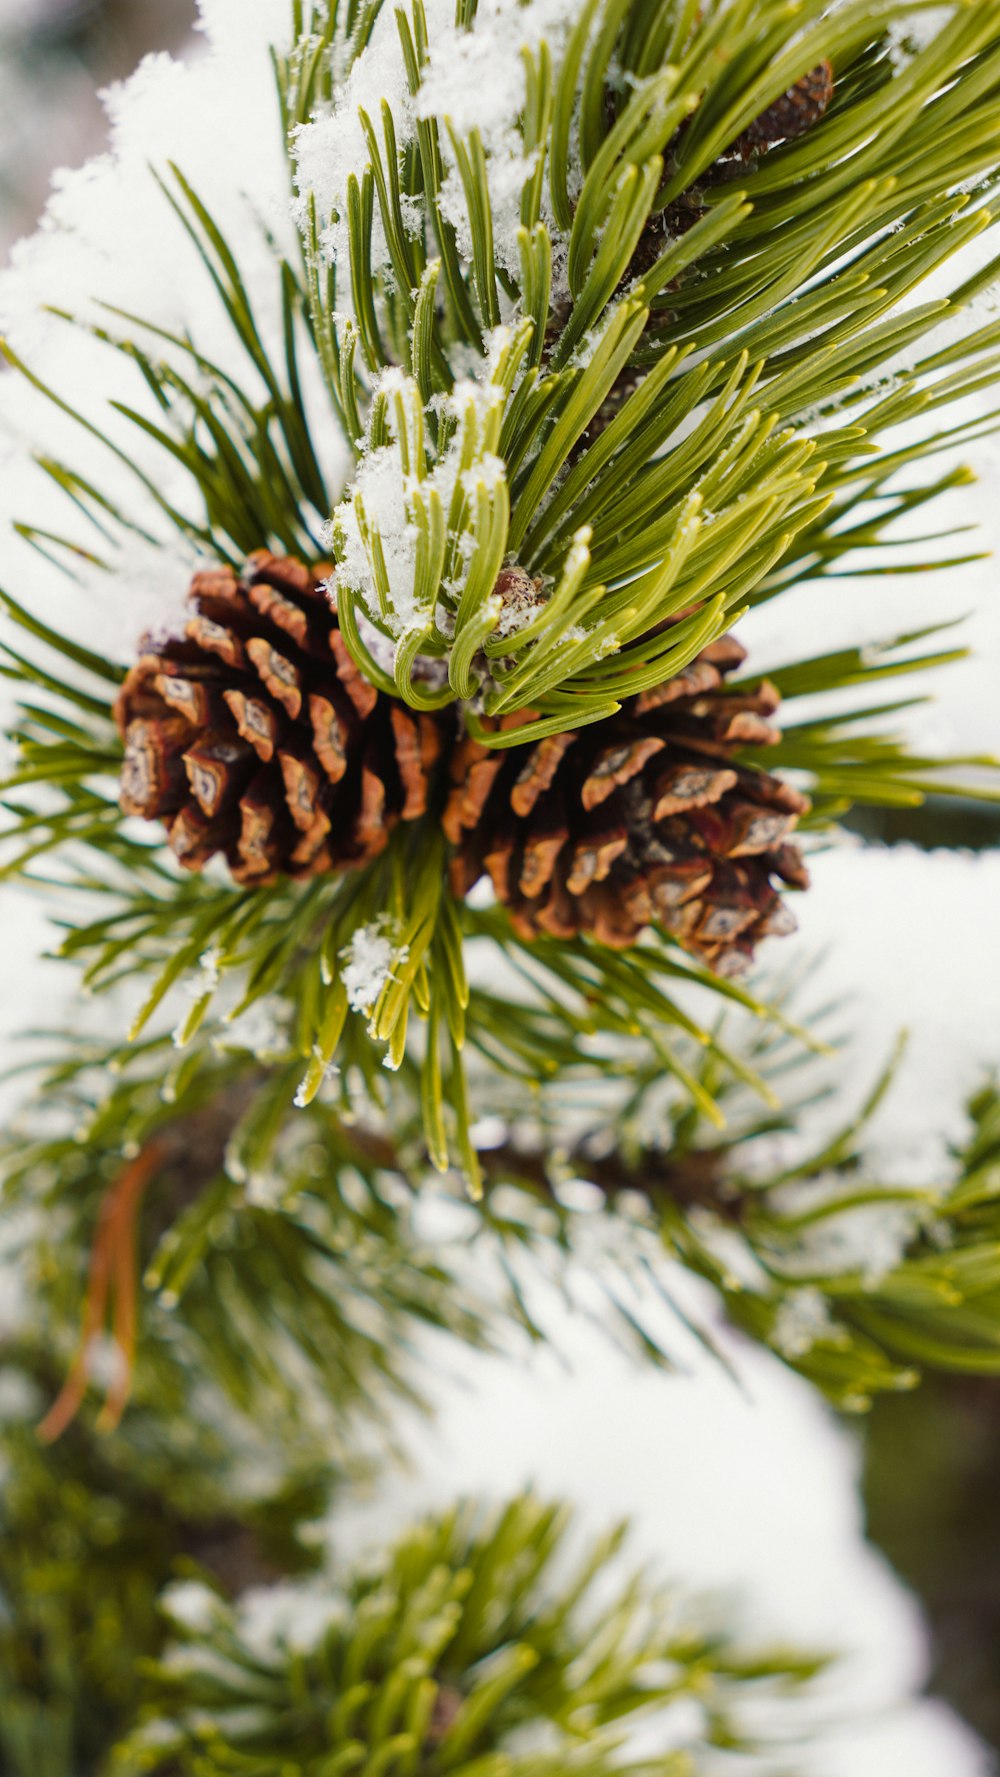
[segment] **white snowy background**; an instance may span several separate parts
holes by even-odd
[[[927,1649],[917,1608],[862,1538],[856,1443],[804,1386],[764,1353],[734,1346],[743,1392],[692,1349],[679,1379],[638,1370],[552,1300],[547,1308],[570,1366],[545,1353],[526,1364],[450,1351],[437,1386],[441,1413],[434,1433],[415,1422],[407,1433],[413,1468],[373,1502],[361,1502],[337,1533],[350,1550],[391,1533],[408,1512],[466,1489],[496,1496],[527,1481],[578,1500],[589,1524],[632,1514],[636,1546],[679,1581],[725,1595],[753,1635],[793,1637],[844,1652],[835,1712],[848,1721],[809,1766],[810,1777],[979,1777],[990,1760],[943,1707],[918,1701]],[[277,295],[256,221],[291,239],[290,191],[279,139],[266,45],[287,29],[286,0],[201,0],[204,33],[181,62],[157,55],[108,97],[107,148],[80,170],[58,173],[42,229],[15,249],[0,282],[0,320],[15,349],[66,396],[93,412],[101,399],[134,393],[126,364],[40,311],[46,301],[79,308],[98,297],[173,327],[197,314],[201,344],[225,365],[233,353],[225,317],[206,300],[195,259],[152,186],[147,166],[176,159],[220,221],[243,242],[242,267],[266,322]],[[962,1125],[962,1099],[1000,1056],[1000,857],[867,849],[847,840],[816,859],[814,890],[800,901],[799,955],[820,955],[818,987],[852,997],[858,1039],[844,1066],[850,1105],[905,1025],[914,1033],[896,1088],[872,1132],[875,1147],[914,1170],[931,1170]],[[977,658],[936,676],[934,707],[914,715],[922,743],[959,751],[997,749],[1000,615],[995,561],[955,571],[803,589],[761,612],[745,629],[761,668],[794,653],[871,640],[971,612],[962,634]],[[0,580],[53,622],[117,654],[184,589],[184,564],[139,547],[114,578],[64,581],[9,531],[12,518],[51,523],[50,497],[29,456],[39,445],[78,461],[82,435],[19,380],[0,378]],[[3,965],[0,1034],[4,1061],[15,1056],[18,1030],[72,1017],[73,976],[39,958],[52,937],[39,901],[10,888],[0,894]],[[980,483],[943,501],[939,518],[979,525],[982,548],[1000,545],[1000,454],[987,443],[967,452]],[[102,461],[101,476],[123,488],[127,472]]]

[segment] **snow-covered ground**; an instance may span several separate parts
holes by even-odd
[[[862,1539],[854,1443],[806,1387],[764,1353],[740,1348],[744,1393],[692,1351],[690,1373],[674,1379],[636,1369],[554,1301],[548,1307],[571,1369],[544,1353],[523,1364],[449,1350],[436,1433],[412,1425],[413,1474],[342,1522],[339,1535],[351,1542],[386,1536],[409,1511],[463,1489],[494,1495],[527,1481],[577,1499],[591,1524],[633,1513],[637,1545],[681,1581],[737,1597],[751,1633],[792,1635],[845,1653],[837,1694],[851,1723],[808,1777],[981,1777],[986,1760],[948,1711],[914,1700],[924,1677],[925,1641],[916,1608]],[[268,25],[284,23],[285,0],[203,0],[211,47],[185,69],[158,58],[112,103],[112,156],[61,179],[47,228],[18,252],[0,288],[2,318],[37,370],[90,406],[131,386],[124,363],[37,312],[42,297],[68,303],[96,294],[172,325],[188,319],[199,290],[192,253],[165,246],[166,210],[151,203],[146,160],[174,158],[224,220],[252,208],[272,226],[288,228],[288,194],[263,51]],[[903,1024],[913,1033],[895,1092],[881,1112],[873,1138],[893,1164],[933,1166],[945,1140],[961,1129],[961,1101],[985,1067],[1000,1061],[1000,857],[872,851],[846,840],[816,859],[814,889],[798,903],[801,931],[781,952],[819,953],[818,990],[854,997],[859,1040],[848,1064],[844,1091],[851,1106]],[[994,565],[807,588],[764,609],[746,628],[759,666],[973,612],[964,633],[977,658],[936,676],[934,711],[915,714],[920,739],[957,752],[999,748],[996,688],[1000,671],[1000,600]],[[0,540],[0,581],[100,648],[163,609],[165,569],[154,550],[137,548],[125,611],[118,582],[66,583],[8,532]],[[34,901],[12,888],[0,891],[3,944],[0,1062],[17,1055],[17,1031],[72,1015],[73,976],[37,959],[52,937]],[[79,435],[27,388],[3,378],[0,402],[10,432],[0,441],[2,517],[46,522],[44,484],[28,461],[30,441],[75,457]],[[981,547],[1000,544],[1000,457],[988,444],[968,452],[981,486],[948,496],[944,522],[979,522]],[[277,294],[258,240],[247,224],[245,271],[265,313]],[[214,310],[200,315],[207,347],[226,361],[229,328]],[[181,596],[186,564],[171,562],[169,597]]]
[[[348,1561],[389,1539],[413,1517],[463,1494],[495,1502],[525,1485],[576,1503],[582,1524],[595,1532],[628,1515],[634,1527],[625,1557],[713,1600],[749,1641],[788,1643],[843,1655],[822,1686],[815,1718],[837,1726],[822,1730],[802,1769],[810,1777],[982,1777],[992,1766],[973,1738],[943,1706],[912,1700],[926,1673],[926,1640],[918,1610],[876,1553],[864,1542],[857,1488],[858,1446],[809,1389],[765,1353],[722,1334],[741,1386],[691,1341],[679,1349],[676,1326],[661,1306],[660,1330],[680,1359],[681,1373],[667,1377],[629,1361],[596,1329],[576,1319],[544,1285],[536,1300],[555,1345],[523,1361],[435,1347],[437,1419],[433,1427],[413,1416],[403,1438],[408,1467],[371,1499],[340,1509],[334,1518],[333,1547]],[[691,1279],[675,1276],[670,1285],[704,1314],[708,1308]],[[656,1303],[643,1305],[656,1326]]]

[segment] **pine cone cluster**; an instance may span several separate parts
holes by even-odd
[[[630,700],[612,720],[508,750],[492,750],[463,732],[458,708],[421,713],[376,690],[354,667],[337,625],[328,565],[315,569],[261,552],[251,558],[241,576],[224,567],[195,575],[189,594],[191,614],[178,638],[144,651],[122,686],[115,713],[126,745],[120,797],[124,812],[162,820],[177,860],[195,870],[220,854],[239,883],[266,884],[282,874],[300,878],[358,868],[379,854],[395,824],[438,810],[452,853],[452,886],[464,895],[487,873],[521,933],[571,936],[583,932],[614,946],[629,946],[654,922],[714,969],[732,973],[746,963],[758,938],[795,927],[773,880],[805,886],[804,866],[788,836],[808,804],[793,788],[744,763],[745,752],[774,742],[777,695],[766,681],[751,690],[728,690],[724,680],[745,657],[731,637],[712,644],[679,676]],[[521,570],[506,569],[511,596],[538,596]],[[532,715],[525,711],[500,720],[503,727],[523,725]]]

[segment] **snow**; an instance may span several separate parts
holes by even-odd
[[[9,884],[0,891],[0,931],[3,936],[1,970],[4,991],[0,999],[0,1118],[5,1118],[25,1095],[25,1080],[7,1076],[7,1070],[24,1063],[29,1052],[41,1050],[39,1044],[25,1042],[25,1032],[65,1028],[78,994],[78,971],[47,959],[44,953],[57,945],[59,935],[48,917],[42,896]]]
[[[780,1261],[782,1272],[791,1276],[833,1276],[859,1273],[868,1287],[874,1287],[893,1271],[922,1228],[934,1219],[932,1203],[923,1195],[915,1200],[854,1201],[864,1186],[856,1179],[834,1174],[809,1178],[777,1189],[768,1200],[774,1213],[801,1221]]]
[[[677,1581],[688,1593],[707,1595],[730,1627],[755,1643],[778,1640],[842,1655],[819,1690],[821,1729],[808,1760],[809,1777],[857,1777],[862,1768],[883,1777],[980,1777],[988,1768],[975,1741],[940,1707],[910,1701],[926,1672],[927,1648],[918,1610],[864,1538],[857,1489],[858,1446],[811,1391],[768,1356],[714,1327],[738,1373],[738,1384],[690,1341],[681,1352],[682,1373],[669,1376],[630,1362],[553,1290],[537,1286],[529,1304],[555,1338],[553,1347],[516,1360],[431,1343],[424,1366],[433,1381],[438,1420],[432,1429],[415,1417],[396,1425],[403,1443],[400,1466],[372,1497],[341,1502],[332,1524],[334,1555],[352,1564],[397,1535],[413,1517],[469,1495],[494,1503],[526,1485],[576,1504],[583,1529],[597,1534],[626,1515],[633,1523],[624,1563]],[[667,1285],[690,1311],[703,1316],[709,1307],[694,1280],[671,1270]],[[677,1325],[651,1299],[642,1306],[657,1334],[678,1347]]]
[[[385,930],[386,920],[381,918],[360,927],[355,931],[349,944],[339,954],[344,965],[341,976],[350,1007],[357,1012],[370,1013],[396,966],[407,959],[408,948],[395,946]]]
[[[126,358],[45,311],[50,302],[114,330],[103,301],[174,331],[196,323],[198,347],[224,370],[247,381],[248,362],[193,246],[153,179],[174,160],[238,251],[240,265],[264,339],[281,340],[280,290],[267,231],[287,253],[297,250],[268,43],[287,37],[290,9],[284,0],[255,0],[251,30],[242,0],[205,0],[201,50],[181,62],[163,54],[146,57],[133,77],[111,89],[105,99],[109,122],[108,148],[79,169],[58,171],[44,221],[35,235],[17,244],[0,279],[0,330],[41,379],[118,441],[128,460],[119,462],[17,375],[0,375],[0,455],[4,515],[68,535],[102,554],[109,546],[31,460],[44,451],[80,470],[158,539],[167,538],[165,551],[132,538],[110,553],[114,573],[77,565],[75,580],[62,575],[6,526],[0,542],[0,581],[51,624],[114,659],[128,660],[143,629],[168,627],[180,614],[193,560],[135,480],[128,463],[150,474],[165,497],[191,512],[190,477],[109,407],[114,399],[161,417],[139,374]],[[347,449],[327,423],[320,440],[333,486],[347,472]],[[163,346],[134,330],[156,356]],[[0,693],[0,715],[9,703],[6,687]]]
[[[241,1601],[240,1630],[255,1653],[265,1660],[279,1650],[311,1650],[325,1631],[344,1615],[340,1597],[331,1596],[329,1587],[313,1586],[298,1584],[280,1584],[266,1588],[253,1588]]]
[[[454,601],[460,597],[465,573],[477,543],[477,488],[494,497],[507,478],[504,463],[486,446],[492,421],[494,430],[503,404],[503,391],[491,378],[509,334],[501,327],[491,336],[489,356],[481,362],[481,380],[459,380],[449,395],[437,398],[438,411],[453,418],[456,428],[446,451],[432,466],[426,462],[422,442],[415,456],[414,440],[423,436],[423,406],[417,383],[394,368],[380,374],[374,392],[388,396],[387,416],[392,442],[367,450],[344,500],[336,507],[326,535],[338,558],[337,583],[358,593],[372,618],[387,625],[396,639],[427,624],[433,617],[440,587],[418,584],[417,567],[421,517],[427,525],[431,500],[439,501],[444,518],[453,571],[447,573],[442,586]],[[376,545],[380,545],[389,594],[384,611],[376,565]]]
[[[816,1288],[806,1288],[789,1294],[781,1304],[776,1315],[771,1337],[775,1349],[790,1361],[806,1355],[819,1340],[828,1338],[834,1326],[826,1297]]]
[[[448,119],[459,137],[478,129],[484,142],[497,258],[512,274],[518,271],[517,233],[521,192],[535,165],[516,126],[527,96],[523,50],[533,51],[546,39],[556,62],[579,12],[578,0],[484,0],[469,31],[455,26],[453,0],[430,0],[426,7],[430,55],[415,102],[409,90],[393,8],[381,11],[364,50],[353,63],[331,107],[300,128],[296,138],[298,217],[301,227],[307,223],[311,199],[317,208],[325,257],[341,269],[338,302],[344,313],[350,313],[346,209],[349,176],[359,177],[371,158],[358,113],[364,109],[385,157],[380,108],[385,101],[391,110],[399,154],[415,139],[418,119]],[[441,129],[441,144],[446,174],[442,192],[442,211],[457,230],[459,249],[471,258],[471,239],[466,201],[447,130]],[[388,248],[377,205],[372,244],[372,271],[392,279]]]
[[[467,135],[477,128],[489,145],[515,124],[525,104],[524,49],[535,52],[543,41],[548,43],[556,64],[569,33],[579,16],[578,0],[482,0],[471,30],[436,33],[431,41],[430,52],[416,106],[417,116],[447,118],[458,134]]]
[[[180,1627],[194,1634],[207,1633],[218,1615],[219,1604],[217,1595],[207,1586],[197,1580],[183,1580],[174,1582],[168,1586],[162,1596],[161,1603],[163,1609],[170,1619]]]
[[[954,5],[943,5],[890,23],[887,30],[890,57],[897,73],[902,73],[922,50],[927,47],[954,15],[956,9]]]
[[[948,852],[923,853],[907,846],[875,850],[845,841],[815,861],[813,889],[796,900],[801,952],[817,959],[809,983],[810,1003],[846,996],[843,1023],[855,1036],[843,1059],[840,1091],[823,1118],[831,1127],[843,1121],[880,1072],[901,1029],[910,1034],[893,1087],[875,1116],[865,1145],[869,1171],[891,1183],[938,1184],[953,1171],[946,1147],[967,1132],[963,1104],[999,1059],[1000,1006],[1000,851],[971,855]]]
[[[419,615],[414,593],[414,573],[419,532],[407,506],[406,485],[398,443],[378,448],[365,457],[354,480],[350,497],[336,509],[331,532],[338,552],[337,584],[360,593],[373,618],[379,616],[380,604],[371,551],[367,545],[360,517],[363,510],[366,528],[381,542],[391,600],[391,622],[396,633],[404,632]]]
[[[391,111],[400,154],[415,135],[413,112],[394,9],[386,5],[376,18],[367,46],[353,64],[330,109],[296,131],[295,147],[298,200],[295,216],[303,228],[307,225],[310,199],[315,203],[325,257],[338,267],[338,303],[345,314],[350,312],[347,200],[348,180],[352,174],[359,180],[369,161],[368,147],[358,113],[361,108],[367,113],[384,157],[381,106],[384,99]],[[372,268],[384,274],[391,263],[377,203],[372,243]],[[450,10],[445,0],[433,0],[427,11],[430,30],[435,33],[445,22]]]
[[[440,34],[433,42],[416,105],[417,117],[447,118],[459,137],[478,129],[484,145],[497,261],[514,276],[519,272],[518,234],[522,190],[536,168],[536,154],[526,155],[518,122],[526,101],[525,51],[533,55],[543,41],[549,45],[556,68],[579,15],[579,0],[532,0],[527,6],[514,0],[488,0],[478,8],[472,30]],[[449,141],[444,142],[444,156],[449,169],[442,194],[442,210],[456,229],[460,250],[471,258],[472,242],[465,195]],[[555,239],[555,224],[543,198],[543,214]]]

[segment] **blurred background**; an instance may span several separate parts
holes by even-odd
[[[5,260],[15,239],[33,229],[43,208],[52,170],[61,165],[74,166],[101,147],[105,124],[99,94],[103,87],[129,74],[147,51],[176,49],[191,32],[195,19],[195,0],[0,0],[0,254]]]
[[[923,1599],[935,1641],[933,1690],[951,1703],[992,1747],[1000,1750],[1000,1526],[996,1480],[1000,1467],[1000,1387],[993,1383],[928,1379],[917,1395],[882,1400],[856,1433],[863,1447],[868,1534],[886,1553],[900,1575]],[[100,152],[105,130],[99,92],[132,70],[145,53],[183,47],[195,24],[195,0],[0,0],[0,255],[5,261],[17,240],[38,225],[53,170]],[[877,845],[959,843],[974,851],[998,845],[998,818],[970,803],[966,816],[931,805],[917,815],[865,816],[864,837]]]

